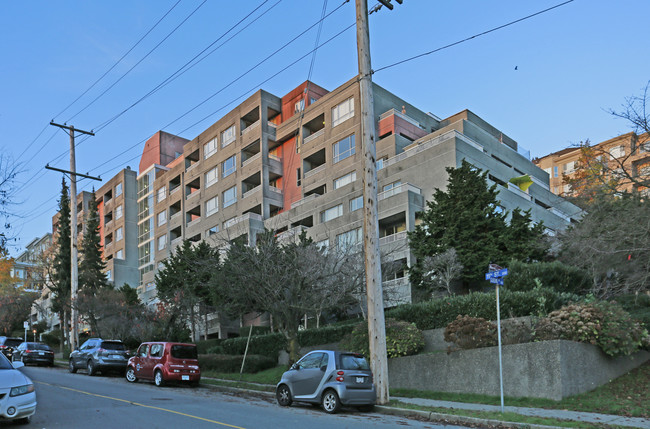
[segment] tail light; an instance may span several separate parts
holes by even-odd
[[[26,349],[25,352],[28,353],[32,353],[33,351],[29,349]]]
[[[337,373],[336,381],[341,382],[345,381],[343,375],[345,374],[344,371],[338,370]]]

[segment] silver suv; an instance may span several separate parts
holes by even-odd
[[[105,340],[98,338],[90,338],[70,354],[69,363],[69,371],[74,374],[79,368],[87,370],[87,374],[93,376],[99,371],[103,372],[112,371],[117,372],[121,374],[125,373],[129,356],[124,344],[119,340]]]
[[[362,355],[354,353],[325,350],[316,350],[305,355],[288,370],[283,375],[276,388],[276,398],[280,406],[290,406],[293,401],[320,404],[327,413],[335,413],[343,406],[354,406],[363,411],[371,411],[376,401],[376,395],[372,373],[366,360]]]

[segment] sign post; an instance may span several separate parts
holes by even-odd
[[[27,342],[27,331],[29,328],[29,322],[25,321],[24,322],[24,331],[25,329],[24,337],[24,341]]]
[[[503,285],[503,277],[508,274],[508,268],[502,268],[495,264],[490,264],[489,268],[489,272],[485,274],[485,279],[496,284],[496,296],[497,318],[498,349],[499,361],[500,398],[501,408],[501,412],[504,413],[503,375],[502,366],[502,345],[501,334],[500,311],[499,289],[499,285]]]

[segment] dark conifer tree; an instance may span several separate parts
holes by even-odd
[[[57,228],[55,232],[55,243],[56,248],[51,276],[52,306],[53,310],[58,314],[63,326],[62,337],[68,330],[68,316],[70,308],[71,284],[71,233],[70,204],[69,189],[64,179],[62,179],[62,187],[59,202],[59,216]]]

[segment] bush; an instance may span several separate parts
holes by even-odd
[[[387,357],[390,358],[402,356],[407,356],[416,354],[424,348],[424,338],[422,333],[414,324],[392,319],[386,319],[386,337]],[[368,326],[365,321],[356,326],[350,333],[343,338],[339,345],[341,349],[359,353],[369,357]]]
[[[536,279],[543,287],[553,289],[558,292],[566,292],[578,294],[585,294],[589,289],[591,284],[591,280],[585,271],[579,268],[558,262],[548,262],[526,263],[518,261],[512,261],[508,267],[509,271],[508,275],[504,279],[504,288],[513,291],[529,291],[534,289],[537,285]]]
[[[277,357],[280,350],[286,349],[287,341],[283,334],[275,333],[274,334],[251,336],[248,352],[250,354],[257,354],[267,356]],[[243,355],[246,349],[246,344],[249,337],[238,337],[223,340],[220,344],[223,348],[223,353],[230,355]]]
[[[199,365],[203,371],[211,370],[223,373],[239,373],[242,365],[243,356],[216,354],[199,354]],[[250,373],[254,373],[277,366],[277,359],[270,356],[256,355],[252,354],[246,356],[246,359],[243,372]]]
[[[483,318],[458,315],[455,320],[445,327],[444,338],[446,342],[452,343],[461,349],[469,349],[494,346],[497,345],[497,325]]]
[[[252,329],[252,335],[265,335],[271,333],[271,328],[268,326],[253,326]],[[239,333],[240,337],[248,337],[251,327],[249,326],[239,327]]]
[[[357,324],[337,325],[330,325],[315,329],[310,329],[299,331],[298,336],[298,340],[301,347],[320,345],[338,342],[348,334],[353,331],[356,325]]]
[[[413,323],[421,330],[444,328],[460,314],[484,318],[488,320],[496,320],[496,298],[494,292],[474,292],[469,294],[438,298],[425,302],[403,305],[390,310],[386,313],[386,317]],[[561,293],[549,288],[536,288],[529,291],[514,292],[506,289],[500,290],[501,319],[534,315],[544,315],[569,303],[581,300],[579,296],[567,293]]]
[[[650,331],[650,294],[628,294],[617,297],[616,300],[632,317],[641,323],[644,327]]]
[[[221,344],[221,342],[225,340],[219,339],[209,339],[205,340],[202,340],[196,341],[197,350],[199,354],[204,354],[209,353],[211,352],[207,351]]]
[[[49,332],[45,333],[42,334],[42,341],[47,344],[53,347],[55,347],[59,346],[60,342],[61,333],[60,330],[54,330]]]
[[[650,337],[647,331],[637,322],[616,302],[602,302],[583,304],[576,304],[567,306],[550,313],[547,318],[542,319],[535,325],[535,340],[562,339],[588,343],[599,346],[606,354],[613,356],[628,355],[642,348],[650,347]]]

